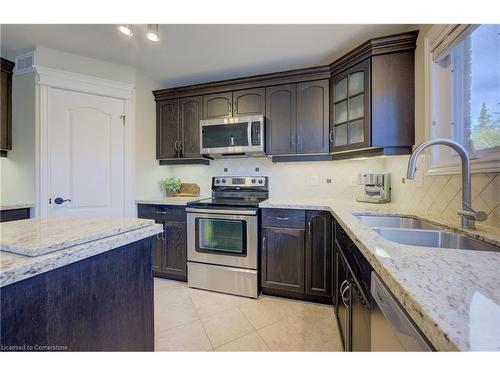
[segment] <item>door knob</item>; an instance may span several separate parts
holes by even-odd
[[[71,202],[71,199],[63,199],[62,197],[58,197],[54,199],[54,203],[58,205],[59,205],[65,202]]]

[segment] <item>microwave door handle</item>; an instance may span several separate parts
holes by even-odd
[[[248,146],[252,146],[253,145],[252,140],[252,123],[251,121],[247,123],[247,132]]]

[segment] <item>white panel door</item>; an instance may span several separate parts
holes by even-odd
[[[103,216],[124,216],[124,127],[121,116],[124,112],[124,101],[120,99],[50,88],[48,98],[48,146],[49,173],[48,177],[49,189],[49,216],[63,215],[88,217]]]

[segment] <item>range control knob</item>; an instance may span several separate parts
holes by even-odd
[[[216,184],[219,184],[220,183],[220,179],[216,179]]]
[[[252,179],[251,182],[254,183],[256,182],[256,179]]]
[[[263,182],[262,178],[261,180],[260,178],[258,181],[259,184],[262,184]]]
[[[226,179],[222,179],[222,183],[226,183]]]

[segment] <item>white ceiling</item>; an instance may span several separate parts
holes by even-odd
[[[326,64],[352,48],[370,38],[406,30],[409,25],[190,25],[159,25],[160,42],[154,43],[145,38],[145,25],[136,25],[133,38],[120,34],[115,25],[5,25],[1,26],[1,40],[2,52],[11,55],[17,51],[29,49],[37,45],[111,62],[135,67],[153,79],[168,87],[211,81]]]

